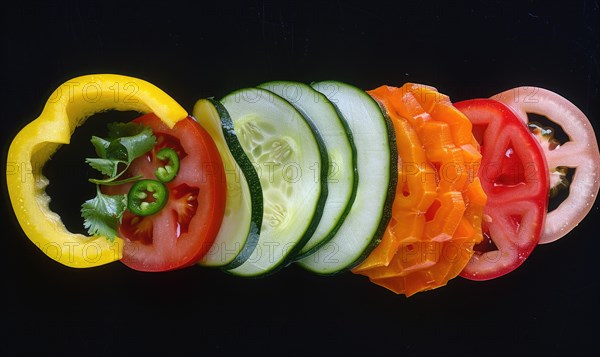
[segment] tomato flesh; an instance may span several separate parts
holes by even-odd
[[[147,114],[133,121],[148,126],[153,130],[158,142],[152,150],[132,163],[125,175],[130,177],[139,175],[149,179],[156,179],[155,172],[157,168],[163,166],[165,162],[157,158],[156,153],[166,147],[172,148],[178,154],[180,161],[179,171],[175,179],[165,184],[169,192],[169,200],[163,209],[155,214],[147,216],[138,216],[127,210],[123,217],[119,232],[125,243],[122,262],[133,269],[143,271],[167,271],[194,265],[210,248],[219,230],[225,209],[225,186],[223,165],[216,146],[209,135],[202,127],[189,117],[179,122],[170,130],[155,114]],[[102,189],[113,194],[127,192],[132,184],[113,187],[106,187]]]
[[[482,160],[479,170],[479,176],[484,190],[488,198],[484,211],[482,227],[484,235],[483,241],[474,247],[475,253],[460,275],[471,280],[487,280],[499,277],[512,271],[522,264],[531,253],[539,241],[546,215],[548,202],[548,169],[540,146],[528,129],[508,107],[501,103],[490,99],[472,99],[453,104],[468,117],[473,124],[473,132],[481,146]]]
[[[523,165],[519,157],[515,153],[513,148],[509,146],[506,150],[504,155],[501,160],[501,165],[500,174],[494,181],[494,186],[499,187],[513,187],[525,184],[525,179],[524,174]]]

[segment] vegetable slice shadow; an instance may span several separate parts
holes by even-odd
[[[107,124],[114,122],[128,122],[140,116],[140,113],[133,111],[117,111],[113,110],[92,115],[84,124],[77,128],[71,138],[70,144],[61,146],[42,169],[42,173],[50,181],[45,192],[51,197],[49,208],[60,216],[63,223],[70,232],[88,235],[88,231],[84,228],[81,213],[81,206],[85,201],[94,197],[96,193],[96,185],[87,181],[91,178],[100,178],[101,174],[86,163],[85,159],[91,157],[98,157],[90,140],[94,136],[106,137],[107,133]]]

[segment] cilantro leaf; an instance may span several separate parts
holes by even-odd
[[[110,177],[115,176],[116,174],[119,161],[102,158],[86,158],[86,162],[93,168]]]
[[[136,158],[141,156],[152,149],[156,143],[156,139],[151,129],[144,125],[133,123],[122,123],[116,122],[108,124],[108,146],[104,146],[106,150],[105,152],[107,158],[122,160],[130,162]]]
[[[86,161],[91,166],[102,173],[107,177],[103,179],[90,179],[91,182],[98,184],[105,184],[112,183],[124,173],[135,159],[143,155],[152,149],[156,143],[156,138],[150,128],[146,126],[133,123],[112,123],[108,125],[108,140],[94,136],[91,141],[95,148],[96,152],[100,158],[87,158]],[[119,164],[123,164],[120,171]],[[134,179],[128,179],[128,183]]]
[[[128,157],[128,161],[130,162],[137,158],[141,156],[152,149],[156,143],[156,139],[152,131],[149,127],[144,127],[142,131],[135,135],[131,136],[120,137],[118,140],[121,145],[126,149]]]
[[[96,136],[92,136],[91,142],[95,148],[96,154],[101,158],[107,158],[107,154],[106,152],[110,144],[110,141],[101,138]]]
[[[108,125],[108,139],[93,136],[91,142],[99,158],[87,158],[86,162],[93,168],[99,171],[107,177],[103,179],[88,179],[97,185],[97,194],[95,198],[85,201],[81,207],[81,214],[84,219],[84,226],[91,235],[102,235],[107,237],[110,241],[114,241],[123,214],[127,206],[127,195],[103,195],[98,185],[118,185],[140,180],[143,176],[128,177],[118,180],[127,170],[133,161],[137,158],[152,150],[156,143],[156,138],[149,127],[132,123],[113,123]]]
[[[102,235],[108,238],[111,243],[115,239],[120,221],[127,205],[127,195],[116,195],[112,196],[102,194],[98,188],[96,197],[87,201],[82,205],[81,214],[84,219],[84,226],[90,235]]]
[[[130,162],[134,160],[129,160],[129,155],[126,147],[121,144],[120,139],[116,139],[111,142],[106,151],[107,158],[109,159]]]

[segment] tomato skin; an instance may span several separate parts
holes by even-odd
[[[475,99],[454,103],[455,107],[464,113],[473,124],[474,135],[481,146],[482,160],[479,170],[479,177],[488,200],[484,210],[484,218],[482,226],[484,233],[484,242],[474,247],[475,253],[460,275],[471,280],[487,280],[499,277],[512,271],[522,264],[531,253],[539,241],[543,229],[547,211],[549,190],[547,165],[541,147],[526,127],[509,107],[497,101],[489,99]]]
[[[151,152],[135,160],[127,171],[126,176],[141,175],[145,178],[155,179],[155,169],[163,164],[156,157],[156,152],[165,147],[170,147],[176,151],[180,159],[180,169],[175,179],[165,184],[169,192],[169,200],[164,208],[154,215],[141,217],[126,211],[118,234],[125,240],[123,257],[121,261],[126,265],[135,270],[151,272],[175,270],[193,265],[204,256],[212,245],[220,228],[225,208],[225,176],[222,161],[216,145],[208,133],[190,117],[178,122],[171,130],[155,114],[148,114],[134,120],[134,122],[149,126],[157,138],[157,144]],[[115,193],[127,192],[132,185],[128,184],[115,188],[107,187],[106,190]]]

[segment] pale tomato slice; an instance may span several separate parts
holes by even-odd
[[[596,136],[592,125],[584,113],[570,101],[556,93],[542,88],[534,87],[518,87],[495,95],[491,98],[509,106],[524,123],[528,123],[530,113],[541,115],[560,126],[569,137],[569,141],[558,146],[544,147],[544,153],[550,173],[560,167],[574,168],[575,172],[569,187],[569,195],[557,208],[548,213],[543,232],[539,243],[549,243],[557,240],[564,236],[579,224],[586,216],[592,208],[600,187],[600,155]]]

